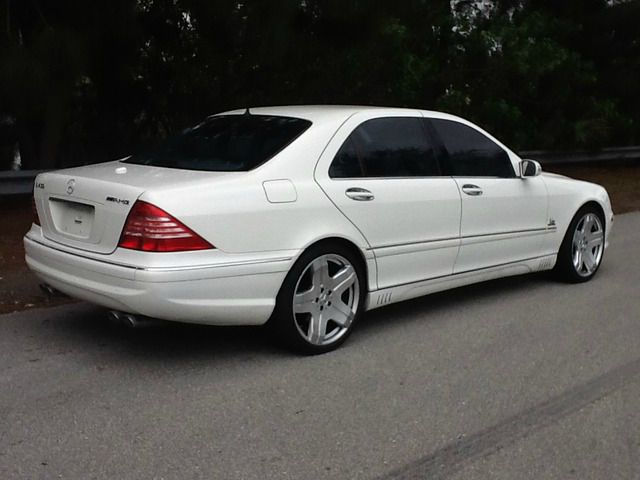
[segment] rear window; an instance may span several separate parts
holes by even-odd
[[[150,152],[131,156],[125,163],[191,170],[210,171],[248,171],[266,162],[291,143],[312,125],[310,121],[291,117],[245,114],[212,117],[199,125],[165,141],[156,149]]]

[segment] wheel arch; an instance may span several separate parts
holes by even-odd
[[[605,231],[605,236],[608,232],[609,220],[607,217],[605,209],[599,200],[592,198],[582,202],[575,210],[569,219],[569,220],[565,229],[565,236],[570,227],[573,220],[578,214],[582,210],[588,207],[592,207],[599,212],[603,220],[603,227]]]
[[[362,249],[352,241],[344,237],[334,236],[327,237],[317,240],[306,247],[301,253],[301,254],[312,248],[314,248],[320,245],[331,244],[338,244],[350,250],[359,261],[367,281],[366,288],[367,294],[370,290],[369,285],[369,267],[366,256]]]
[[[567,234],[572,222],[581,210],[587,207],[592,207],[596,209],[601,214],[604,221],[605,235],[607,230],[607,220],[604,208],[597,199],[592,198],[585,200],[579,204],[570,215],[567,220],[566,226],[562,235],[562,242]],[[560,249],[561,245],[562,244],[558,245],[558,250]]]
[[[352,240],[346,237],[334,235],[320,238],[313,240],[300,250],[298,254],[293,260],[291,264],[291,269],[302,255],[311,249],[322,245],[333,244],[339,245],[351,251],[359,262],[363,270],[366,281],[366,293],[368,294],[372,286],[375,288],[376,274],[375,260],[372,254],[369,258],[365,251]]]
[[[583,203],[575,212],[572,218],[576,216],[579,211],[587,207],[594,207],[601,215],[605,225],[604,226],[606,230],[607,219],[604,208],[600,203],[600,202],[594,199],[592,199]]]

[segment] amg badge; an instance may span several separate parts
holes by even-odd
[[[130,203],[130,201],[126,199],[122,199],[110,196],[108,196],[105,201],[112,202],[123,205],[129,205]]]

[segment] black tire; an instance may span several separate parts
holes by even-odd
[[[559,250],[556,264],[554,268],[554,272],[559,279],[568,283],[582,283],[591,280],[597,272],[602,262],[604,254],[605,219],[600,209],[593,205],[584,205],[574,216],[566,232]],[[602,229],[603,242],[602,247],[602,252],[594,270],[588,274],[580,273],[574,264],[573,259],[573,237],[579,224],[588,213],[597,216],[600,222]]]
[[[269,326],[276,341],[285,347],[298,353],[309,355],[321,354],[334,350],[344,343],[349,336],[363,311],[367,291],[365,269],[362,260],[356,252],[340,243],[326,242],[312,247],[301,255],[287,275],[277,296],[275,309],[269,322]],[[326,256],[337,256],[347,260],[355,272],[357,282],[355,290],[347,294],[350,298],[352,305],[357,305],[353,318],[348,326],[341,328],[338,324],[334,325],[341,329],[340,336],[329,343],[320,345],[312,343],[304,336],[300,326],[300,314],[295,315],[293,309],[294,296],[296,288],[305,276],[313,274],[307,272],[312,262],[318,259],[322,260]],[[330,298],[326,300],[331,305]],[[319,302],[316,297],[315,302]]]

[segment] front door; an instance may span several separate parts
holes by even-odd
[[[547,189],[541,177],[520,178],[517,164],[507,151],[478,129],[454,120],[430,118],[428,122],[434,134],[444,148],[442,165],[444,170],[454,178],[460,190],[462,199],[461,244],[460,251],[454,267],[454,274],[535,258],[541,254],[544,235],[552,231],[548,226],[547,211]]]

